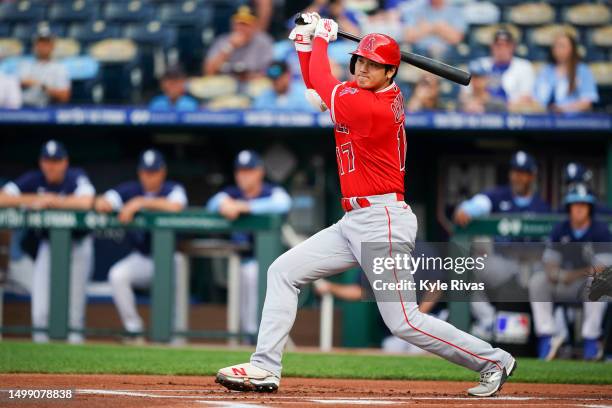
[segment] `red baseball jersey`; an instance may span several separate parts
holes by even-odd
[[[405,158],[406,154],[406,137],[404,123],[405,118],[403,96],[398,86],[393,83],[387,87],[376,92],[359,88],[355,82],[346,82],[335,85],[331,95],[330,112],[334,126],[337,162],[342,194],[346,197],[366,196],[390,193],[404,193]]]

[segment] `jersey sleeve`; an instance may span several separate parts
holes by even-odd
[[[77,174],[76,179],[76,187],[73,195],[80,196],[91,196],[95,195],[95,188],[91,182],[87,175],[83,170]]]
[[[182,207],[186,207],[188,205],[188,201],[185,189],[181,184],[176,184],[172,189],[166,198],[170,201],[182,205]]]
[[[130,182],[121,184],[116,187],[109,190],[104,194],[104,198],[112,205],[113,210],[117,211],[121,209],[125,203],[125,201],[128,201],[129,197],[130,190],[132,189],[132,185]]]
[[[35,193],[39,185],[37,172],[31,171],[22,175],[18,178],[5,184],[3,188],[4,193],[16,196],[26,193]]]
[[[288,212],[291,206],[291,198],[284,188],[278,186],[272,187],[272,193],[267,197],[258,198],[250,200],[249,203],[250,210],[252,214],[284,214]]]
[[[332,75],[327,51],[328,47],[328,43],[324,39],[316,37],[313,42],[313,50],[310,57],[309,66],[309,80],[315,90],[326,104],[329,108],[333,97],[332,93],[341,82]]]

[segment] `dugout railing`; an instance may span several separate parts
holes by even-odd
[[[266,287],[266,272],[270,264],[282,253],[281,231],[282,217],[274,215],[255,215],[245,216],[233,221],[229,221],[221,216],[197,209],[191,209],[178,213],[167,213],[145,212],[136,215],[132,223],[122,225],[114,214],[102,214],[91,211],[66,211],[54,210],[34,211],[12,208],[0,209],[0,229],[32,228],[48,230],[51,253],[50,267],[51,271],[49,324],[47,330],[51,339],[66,339],[69,330],[68,321],[71,244],[72,232],[78,230],[115,229],[137,229],[146,230],[151,233],[152,253],[155,269],[151,292],[151,304],[150,339],[155,342],[169,342],[174,334],[209,337],[212,333],[198,332],[175,333],[172,322],[174,306],[173,257],[176,245],[176,234],[181,233],[200,235],[238,231],[251,232],[254,237],[254,254],[258,261],[261,273],[258,286],[259,296],[259,313],[261,313]],[[1,332],[11,332],[12,327],[0,326]],[[224,336],[235,336],[241,334],[226,332]]]

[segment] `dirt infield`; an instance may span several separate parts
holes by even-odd
[[[462,382],[404,381],[348,380],[284,378],[277,394],[246,394],[226,391],[218,386],[211,377],[116,375],[56,375],[34,374],[1,374],[0,379],[1,386],[0,407],[85,407],[89,408],[130,407],[226,407],[233,408],[262,407],[306,407],[401,406],[442,407],[456,406],[495,407],[584,407],[589,408],[612,407],[612,386],[507,383],[503,392],[496,400],[468,398],[464,390],[474,384]],[[70,400],[21,400],[9,399],[9,389],[73,389],[74,397]]]

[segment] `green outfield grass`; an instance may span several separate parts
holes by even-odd
[[[147,346],[143,347],[97,344],[77,346],[62,344],[49,344],[41,345],[16,341],[1,341],[0,346],[0,373],[67,373],[122,374],[194,375],[211,376],[221,367],[248,361],[249,352],[194,347],[176,348]],[[284,376],[299,377],[330,378],[379,379],[473,381],[478,376],[474,373],[434,357],[425,357],[370,355],[343,353],[286,353],[284,360]],[[600,384],[612,384],[612,365],[608,363],[588,363],[576,361],[554,361],[548,363],[526,358],[521,360],[512,381],[549,383]]]

